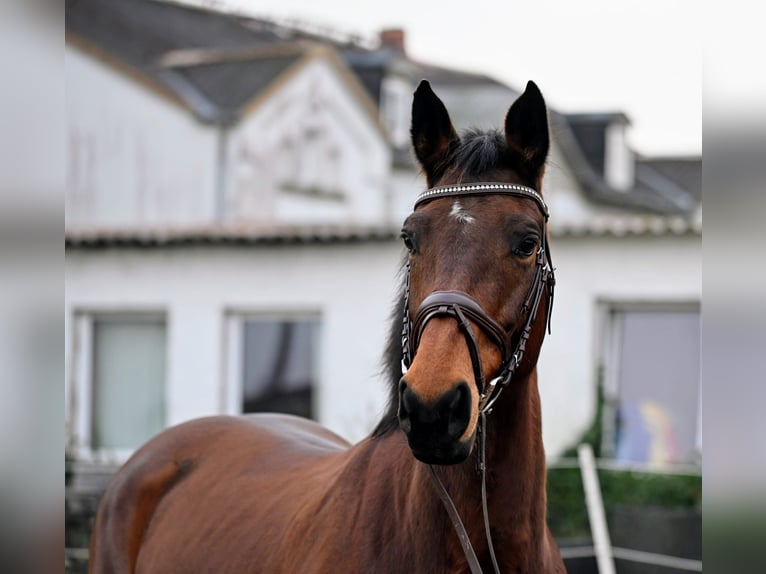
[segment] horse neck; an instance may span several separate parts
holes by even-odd
[[[523,528],[527,535],[545,531],[545,457],[542,439],[541,410],[536,369],[532,369],[526,376],[513,379],[497,401],[486,419],[486,458],[488,499],[490,516],[494,525],[511,525],[515,528]],[[454,469],[459,474],[465,489],[474,492],[479,490],[480,484],[476,468],[477,447],[467,462]]]
[[[538,567],[527,562],[515,565],[516,560],[528,560],[530,556],[538,556],[545,543],[545,463],[541,432],[541,415],[536,370],[526,376],[515,380],[504,391],[487,420],[486,456],[488,505],[496,552],[501,563],[518,567],[520,571],[535,572]],[[401,498],[400,503],[405,515],[399,517],[411,523],[426,548],[430,545],[422,539],[425,532],[420,526],[426,521],[439,527],[430,530],[434,547],[446,545],[454,560],[462,560],[463,554],[456,537],[451,534],[453,527],[440,501],[428,467],[415,459],[397,430],[390,438],[391,455],[396,456],[401,478],[408,477],[403,483],[388,485],[398,490],[399,496],[392,492],[392,499]],[[480,476],[477,470],[477,448],[463,464],[435,467],[457,508],[479,556],[487,554],[482,513]]]
[[[494,409],[487,417],[487,441],[486,451],[487,467],[493,478],[488,484],[489,499],[497,506],[496,513],[508,512],[507,520],[524,521],[532,527],[545,529],[545,483],[546,473],[545,456],[542,438],[541,408],[535,368],[525,377],[512,380],[496,403]]]

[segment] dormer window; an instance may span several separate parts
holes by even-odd
[[[635,173],[635,160],[634,153],[628,146],[626,135],[627,122],[616,121],[606,126],[605,141],[604,176],[607,184],[615,190],[628,191],[633,188]]]
[[[569,114],[567,118],[586,161],[598,177],[602,178],[610,189],[621,192],[629,192],[634,188],[635,178],[635,155],[628,145],[627,130],[630,124],[629,119],[620,111],[610,113],[593,113]]]

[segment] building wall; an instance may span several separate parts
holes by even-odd
[[[210,219],[214,214],[216,166],[216,130],[198,122],[190,113],[98,59],[69,44],[66,48],[67,114],[68,124],[66,214],[68,228],[131,226],[196,223]]]
[[[354,442],[369,433],[383,411],[387,391],[378,372],[397,284],[396,275],[402,251],[398,242],[238,248],[191,248],[87,251],[69,250],[66,263],[67,358],[68,370],[67,392],[69,425],[74,426],[83,397],[76,397],[77,358],[83,351],[75,347],[73,317],[76,312],[165,310],[168,336],[167,424],[173,424],[198,416],[227,412],[226,317],[234,313],[317,313],[321,322],[319,380],[317,411],[319,421]],[[552,457],[570,445],[589,424],[594,413],[597,366],[599,362],[605,302],[700,302],[700,253],[699,236],[651,238],[554,238],[552,247],[558,282],[551,334],[545,342],[539,366],[546,450]]]
[[[365,111],[359,100],[342,80],[336,67],[325,57],[317,56],[309,59],[300,69],[232,129],[228,147],[230,173],[226,211],[228,218],[270,223],[277,222],[292,224],[381,223],[391,159],[388,144],[374,117]]]
[[[549,455],[571,445],[590,424],[595,411],[598,368],[604,357],[609,335],[606,329],[609,311],[613,305],[621,303],[668,306],[701,303],[701,243],[699,235],[678,236],[665,235],[661,236],[619,237],[609,236],[585,238],[561,237],[552,239],[552,251],[557,280],[551,334],[546,338],[539,364],[540,390],[544,408],[544,435]]]
[[[390,243],[270,248],[171,249],[84,251],[71,251],[67,253],[66,332],[68,415],[71,429],[75,427],[78,405],[87,405],[88,397],[77,397],[77,363],[83,359],[83,350],[74,343],[75,325],[73,319],[76,313],[160,310],[166,314],[168,338],[167,423],[171,425],[194,417],[226,412],[226,314],[239,312],[272,314],[306,312],[320,316],[318,419],[334,430],[354,440],[363,436],[381,413],[386,389],[378,380],[380,357],[394,295],[394,278],[400,255],[400,245]]]
[[[391,169],[391,156],[383,135],[326,58],[314,57],[247,114],[222,140],[217,130],[200,124],[187,112],[71,46],[67,48],[69,133],[69,179],[67,191],[68,228],[115,226],[165,225],[210,222],[218,213],[232,220],[302,224],[355,223],[399,225],[410,212],[415,196],[426,184],[414,168]],[[167,322],[166,424],[209,414],[231,412],[230,318],[242,314],[307,313],[320,318],[319,386],[316,407],[318,420],[353,441],[370,431],[384,407],[385,387],[378,374],[402,249],[398,241],[324,245],[154,249],[68,250],[66,304],[67,413],[73,442],[81,441],[89,398],[82,395],[88,355],[77,336],[83,315],[147,311],[164,315]],[[544,437],[551,456],[570,445],[589,424],[594,412],[597,374],[606,337],[604,321],[612,303],[684,303],[701,301],[699,236],[555,236],[563,225],[582,226],[597,219],[624,214],[586,202],[554,140],[544,190],[551,207],[552,246],[558,281],[552,333],[544,346],[540,363],[540,386],[544,411]],[[514,96],[508,89],[484,93],[484,114],[497,126]],[[471,101],[463,91],[437,88],[461,127]],[[217,180],[218,145],[223,145],[226,179]],[[216,196],[219,182],[226,191],[225,203]]]

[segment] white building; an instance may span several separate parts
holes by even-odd
[[[389,30],[380,48],[371,49],[268,23],[151,1],[81,0],[67,10],[68,154],[66,289],[67,436],[69,456],[80,462],[117,462],[160,429],[199,416],[280,407],[310,415],[352,441],[367,435],[382,413],[387,388],[379,373],[402,253],[397,229],[423,185],[408,153],[409,98],[420,77],[428,77],[458,126],[499,125],[516,92],[488,78],[411,63],[403,49],[403,36]],[[658,160],[636,159],[624,141],[626,118],[620,114],[569,116],[551,113],[553,145],[544,192],[551,207],[552,252],[558,275],[552,334],[545,342],[539,365],[546,450],[553,457],[572,444],[592,422],[601,372],[606,391],[605,450],[630,461],[693,461],[698,444],[698,353],[701,251],[700,247],[699,158]]]

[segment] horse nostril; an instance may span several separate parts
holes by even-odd
[[[444,394],[434,403],[429,405],[422,402],[418,395],[408,385],[406,380],[402,379],[399,384],[399,399],[398,418],[401,429],[410,436],[413,432],[421,439],[428,436],[433,440],[453,440],[457,437],[461,436],[469,422],[471,414],[471,407],[470,388],[466,382],[461,382]]]
[[[454,436],[458,436],[463,433],[470,419],[471,414],[470,410],[471,408],[470,389],[466,382],[461,382],[451,391],[445,411],[448,422],[447,427],[447,432]]]
[[[464,387],[465,383],[461,383],[457,388],[453,390],[451,399],[449,403],[447,408],[452,411],[458,408],[465,399],[465,391]]]
[[[401,379],[399,385],[399,400],[398,417],[400,426],[404,432],[408,433],[411,431],[410,410],[407,403],[411,403],[413,394],[409,389],[406,380]]]

